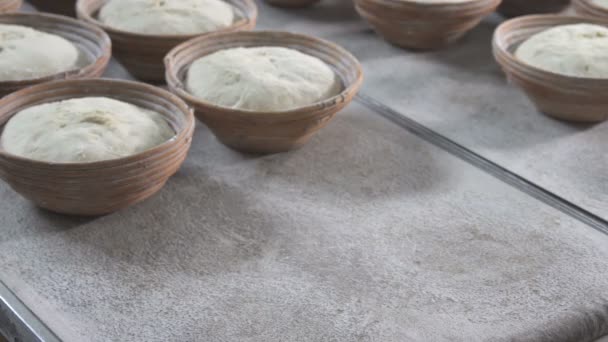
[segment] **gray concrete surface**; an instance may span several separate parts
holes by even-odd
[[[608,237],[583,225],[462,162],[355,104],[305,147],[294,153],[258,158],[240,155],[218,144],[206,129],[199,124],[192,152],[183,168],[157,197],[131,209],[93,220],[73,219],[40,211],[0,184],[0,278],[64,341],[461,341],[587,341],[608,331]]]
[[[457,44],[436,52],[414,52],[393,47],[379,38],[359,19],[350,1],[328,0],[313,8],[292,12],[263,6],[259,28],[283,29],[316,34],[336,42],[347,48],[362,61],[367,79],[362,91],[411,118],[471,149],[485,157],[601,217],[608,220],[608,156],[603,148],[608,144],[608,123],[593,125],[578,125],[554,120],[539,113],[521,91],[508,83],[493,58],[491,52],[491,40],[494,29],[501,19],[492,16]]]
[[[40,211],[0,182],[0,278],[64,341],[519,341],[586,342],[608,333],[608,237],[507,185],[414,136],[358,104],[353,104],[304,148],[293,153],[264,157],[243,156],[221,146],[204,126],[199,124],[189,160],[158,196],[131,209],[97,219],[76,219]],[[437,114],[439,104],[421,99],[415,84],[426,90],[434,82],[461,107],[454,84],[482,82],[458,68],[496,72],[494,65],[473,63],[457,66],[473,58],[457,47],[450,51],[457,56],[434,62],[448,77],[427,66],[434,54],[416,55],[394,49],[374,37],[353,14],[331,0],[313,10],[286,12],[261,6],[260,26],[299,30],[326,36],[353,50],[364,63],[368,79],[364,91],[378,97],[391,91],[382,82],[392,82],[381,60],[390,64],[402,54],[409,62],[393,64],[417,82],[400,82],[408,107],[384,99],[393,106],[404,109],[428,107],[429,117],[416,116],[426,124],[450,126]],[[115,63],[107,75],[124,78],[125,74]],[[474,42],[487,30],[481,27],[462,44]],[[421,68],[407,69],[410,62]]]

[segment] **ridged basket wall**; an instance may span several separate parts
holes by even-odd
[[[176,93],[194,107],[196,116],[209,127],[222,143],[236,150],[254,153],[274,153],[287,151],[301,146],[307,142],[314,133],[328,124],[337,112],[350,103],[362,84],[363,76],[360,64],[350,53],[330,42],[309,36],[284,32],[268,31],[221,33],[199,37],[180,45],[170,52],[165,60],[167,71],[167,82],[172,91]],[[291,48],[316,57],[328,64],[335,71],[342,81],[344,87],[341,93],[329,99],[301,108],[280,112],[260,112],[241,110],[218,106],[195,97],[187,91],[185,81],[190,65],[199,58],[217,51],[234,47],[254,47],[256,46],[279,46]]]
[[[127,69],[136,78],[147,81],[160,83],[164,81],[165,73],[163,59],[170,50],[181,43],[198,36],[207,34],[164,36],[160,35],[146,35],[128,32],[112,28],[97,20],[97,15],[100,8],[105,4],[106,0],[78,0],[76,9],[77,15],[80,19],[97,26],[106,31],[111,37],[114,49],[113,54]],[[238,18],[232,25],[216,32],[231,32],[245,30],[251,30],[255,27],[257,18],[257,8],[254,0],[225,0],[236,9]]]
[[[377,33],[391,43],[400,47],[425,50],[438,48],[455,41],[479,24],[482,19],[496,9],[501,0],[474,0],[456,3],[447,1],[434,3],[406,0],[354,0],[356,9]]]
[[[23,158],[9,154],[0,145],[0,177],[5,181],[17,192],[39,206],[55,212],[80,215],[100,215],[110,213],[147,199],[161,189],[170,176],[178,170],[185,159],[190,146],[194,127],[194,118],[190,108],[178,97],[162,89],[141,83],[104,79],[91,79],[50,82],[28,88],[7,96],[0,100],[0,125],[3,126],[13,115],[26,108],[38,104],[74,98],[90,96],[104,96],[131,103],[144,108],[157,111],[164,116],[176,132],[176,137],[154,148],[132,156],[112,160],[89,163],[51,163]]]
[[[590,0],[573,0],[573,6],[577,14],[585,17],[599,19],[604,20],[608,20],[608,8],[603,7],[596,4]]]
[[[0,14],[14,12],[18,10],[19,10],[22,5],[23,1],[21,0],[0,0]]]
[[[72,70],[44,77],[25,80],[0,82],[0,97],[20,89],[33,85],[50,81],[65,79],[73,79],[92,78],[101,76],[104,72],[111,57],[111,42],[109,36],[102,30],[94,26],[72,18],[52,14],[40,13],[10,13],[0,15],[0,23],[27,26],[42,31],[58,35],[74,43],[80,52],[79,66]]]
[[[582,18],[557,15],[530,15],[508,20],[498,27],[495,32],[493,42],[493,49],[496,60],[512,82],[523,90],[541,112],[561,120],[584,122],[598,122],[608,119],[608,97],[606,93],[608,86],[608,79],[601,79],[574,77],[562,75],[542,70],[524,63],[515,57],[514,53],[519,45],[534,34],[559,25],[586,23],[592,23],[608,27],[608,22],[604,20]]]

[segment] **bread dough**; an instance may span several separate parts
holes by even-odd
[[[230,26],[234,20],[234,12],[231,5],[220,0],[110,0],[102,8],[99,15],[101,21],[111,27],[125,31],[144,34],[165,35],[189,35],[213,31]]]
[[[526,63],[543,70],[569,76],[592,78],[608,78],[608,28],[602,26],[589,24],[575,24],[558,26],[534,35],[522,44],[516,51],[516,57]]]
[[[0,81],[13,81],[40,78],[64,72],[76,68],[79,56],[79,52],[75,45],[62,37],[56,35],[43,32],[25,26],[0,24]]]
[[[601,7],[608,9],[608,0],[592,0],[592,4],[593,3]]]
[[[21,111],[12,117],[6,125],[1,138],[2,147],[9,153],[20,156],[42,161],[63,163],[103,161],[133,155],[156,146],[170,139],[176,134],[161,114],[113,99],[101,97],[88,97],[48,103],[31,107]]]
[[[342,84],[337,76],[329,66],[319,59],[292,49],[280,47],[256,47],[252,48],[234,48],[219,51],[196,60],[190,67],[187,77],[187,90],[197,97],[220,106],[244,110],[274,112],[289,110],[317,103],[340,93]]]

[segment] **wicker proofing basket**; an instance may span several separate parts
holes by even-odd
[[[171,51],[165,60],[167,71],[167,82],[172,91],[176,93],[194,107],[196,116],[209,127],[222,143],[236,150],[254,153],[272,153],[288,151],[306,143],[314,133],[328,124],[335,114],[347,105],[356,94],[362,83],[363,77],[360,64],[350,53],[334,44],[320,39],[303,35],[283,32],[259,31],[255,32],[221,33],[200,37],[182,44]],[[344,88],[340,94],[324,101],[297,109],[281,112],[257,112],[221,107],[194,97],[186,90],[185,79],[190,65],[199,58],[220,50],[235,47],[253,47],[256,46],[279,46],[291,48],[319,58],[332,67],[342,81]]]
[[[28,2],[35,6],[39,11],[54,13],[74,17],[75,13],[76,0],[28,0]]]
[[[21,0],[0,0],[0,14],[14,12],[18,10],[22,5],[23,1]]]
[[[573,6],[577,14],[585,17],[597,19],[608,20],[608,8],[600,6],[594,3],[590,0],[573,0]]]
[[[484,17],[494,11],[499,4],[501,0],[474,0],[456,3],[448,1],[432,3],[408,0],[354,0],[357,11],[374,29],[377,33],[391,43],[400,47],[424,50],[438,48],[455,41],[479,24]]]
[[[553,13],[562,12],[570,4],[570,0],[503,0],[501,5],[499,7],[497,11],[507,17],[514,17],[531,14]]]
[[[79,68],[49,76],[39,78],[17,81],[8,81],[0,82],[0,97],[20,89],[33,85],[54,80],[92,78],[101,76],[105,70],[111,57],[111,44],[110,39],[104,31],[94,26],[75,19],[57,15],[37,13],[12,13],[0,15],[0,23],[27,26],[42,31],[58,35],[74,43],[80,52]]]
[[[164,56],[174,47],[188,40],[206,34],[167,36],[155,35],[146,35],[127,32],[112,28],[95,19],[99,10],[107,0],[78,0],[76,11],[79,18],[104,29],[112,39],[115,57],[123,64],[132,75],[141,80],[160,83],[164,81],[165,72],[163,62]],[[257,18],[257,9],[254,0],[226,0],[236,9],[238,18],[230,27],[222,29],[216,32],[232,32],[244,30],[252,30],[255,26]]]
[[[112,160],[89,163],[66,163],[60,164],[37,161],[19,157],[9,154],[0,146],[0,175],[14,190],[41,207],[60,213],[83,215],[98,215],[110,213],[142,201],[159,191],[171,175],[177,171],[184,160],[189,149],[194,128],[194,118],[190,108],[178,97],[162,89],[140,83],[103,79],[89,79],[52,82],[34,86],[9,95],[0,100],[0,125],[4,126],[11,116],[28,107],[43,103],[88,96],[104,96],[128,102],[141,107],[157,111],[164,116],[176,132],[176,137],[154,148],[132,156]]]
[[[597,122],[605,120],[608,116],[608,97],[606,93],[608,86],[608,79],[597,79],[566,76],[545,71],[531,66],[517,59],[514,54],[517,47],[524,41],[535,34],[555,26],[568,24],[591,23],[608,26],[608,21],[556,15],[531,15],[508,20],[497,28],[494,35],[493,46],[495,58],[511,81],[516,85],[522,88],[527,95],[541,112],[553,117],[564,120],[583,122]]]

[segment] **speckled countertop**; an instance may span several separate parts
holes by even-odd
[[[279,28],[324,36],[348,48],[362,61],[367,79],[361,96],[305,147],[292,153],[263,157],[244,156],[222,147],[202,124],[198,125],[192,150],[183,168],[157,197],[122,212],[96,219],[77,219],[41,212],[0,182],[0,280],[26,309],[35,326],[65,341],[514,341],[588,342],[608,333],[608,225],[605,135],[606,124],[584,127],[560,123],[538,114],[520,92],[508,85],[491,58],[489,44],[496,18],[491,18],[459,44],[435,53],[415,53],[393,48],[375,36],[358,18],[347,1],[328,0],[313,9],[289,11],[260,6],[260,28]],[[128,78],[119,65],[113,64],[107,75]],[[3,322],[0,304],[0,329]]]

